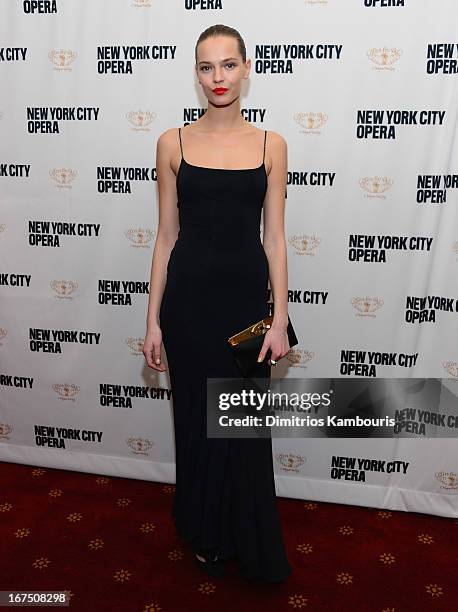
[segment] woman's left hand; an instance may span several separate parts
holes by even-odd
[[[264,360],[269,347],[271,351],[270,359],[277,361],[287,354],[290,348],[286,328],[272,326],[266,333],[262,347],[258,357],[258,363]]]

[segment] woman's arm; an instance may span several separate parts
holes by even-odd
[[[269,263],[269,269],[270,285],[272,290],[274,306],[274,313],[273,326],[286,328],[288,315],[287,302],[288,281],[287,268],[287,257],[284,224],[286,183],[287,177],[287,145],[285,139],[280,135],[274,132],[269,132],[270,137],[270,154],[272,162],[271,170],[268,177],[268,187],[264,203],[263,244]]]
[[[150,279],[148,307],[146,324],[147,330],[143,350],[146,359],[149,366],[162,371],[166,368],[157,366],[161,361],[160,349],[162,338],[159,323],[159,312],[166,281],[167,267],[171,251],[176,241],[179,229],[176,186],[176,177],[171,166],[172,155],[176,148],[177,129],[169,129],[158,137],[156,152],[156,165],[159,201],[159,215],[156,239],[153,251]]]
[[[269,274],[274,306],[274,315],[272,327],[266,334],[262,350],[259,356],[259,361],[263,360],[269,346],[272,352],[271,358],[276,360],[284,356],[289,351],[289,346],[286,332],[288,321],[288,287],[287,256],[284,223],[286,182],[287,178],[287,144],[284,138],[278,133],[269,131],[269,151],[272,162],[268,180],[268,186],[264,203],[263,245],[269,264]]]

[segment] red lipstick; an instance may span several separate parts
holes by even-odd
[[[215,94],[220,95],[224,94],[224,93],[229,90],[226,88],[219,87],[212,90]]]

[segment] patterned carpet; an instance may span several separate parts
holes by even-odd
[[[91,612],[169,612],[195,610],[203,612],[269,612],[304,612],[315,611],[364,612],[453,611],[458,609],[458,520],[425,515],[309,501],[277,498],[289,560],[293,567],[293,575],[281,585],[250,585],[241,578],[234,563],[228,564],[223,580],[207,577],[195,564],[188,548],[177,540],[170,515],[174,486],[148,482],[0,462],[0,484],[1,590],[29,591],[66,590],[70,592],[70,609]]]

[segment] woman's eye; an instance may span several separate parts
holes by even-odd
[[[209,66],[204,66],[200,68],[202,72],[203,71],[208,71],[206,70],[211,68]],[[228,67],[232,67],[231,68],[235,66],[235,64],[233,63],[228,63],[224,66]]]

